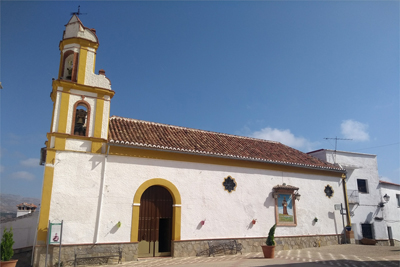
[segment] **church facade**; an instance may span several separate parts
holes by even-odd
[[[276,223],[277,249],[300,248],[340,243],[343,229],[342,217],[334,205],[340,204],[347,205],[345,170],[339,166],[324,161],[277,142],[181,127],[109,115],[114,92],[104,70],[94,75],[96,52],[99,44],[95,29],[86,28],[75,14],[68,23],[59,46],[61,53],[58,78],[54,80],[51,96],[53,103],[53,113],[50,131],[47,135],[45,169],[40,214],[35,252],[35,267],[44,264],[49,222],[63,222],[61,261],[67,262],[73,260],[73,251],[87,247],[122,247],[124,261],[134,260],[138,257],[165,256],[191,256],[202,255],[208,248],[208,241],[225,239],[234,240],[242,244],[243,252],[260,251],[270,228]],[[50,262],[58,262],[58,246],[50,246]],[[351,224],[349,216],[345,224]]]

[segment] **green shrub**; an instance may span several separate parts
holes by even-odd
[[[13,248],[12,248],[14,243],[13,236],[12,228],[11,227],[9,231],[7,231],[7,228],[5,228],[3,234],[3,235],[0,246],[1,246],[1,261],[9,261],[14,254]]]
[[[266,245],[269,246],[275,246],[274,236],[275,232],[276,224],[274,224],[271,228],[269,232],[268,237],[266,241]]]

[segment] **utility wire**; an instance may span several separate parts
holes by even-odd
[[[370,149],[383,147],[395,145],[400,144],[400,142],[398,142],[396,143],[388,144],[380,146],[366,148],[358,149],[354,149],[357,151],[365,150]]]

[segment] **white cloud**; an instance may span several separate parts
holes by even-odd
[[[28,172],[24,171],[19,171],[17,172],[11,173],[10,176],[13,180],[14,179],[29,180],[33,180],[35,177],[34,175]]]
[[[309,151],[313,149],[313,146],[315,146],[315,144],[302,137],[297,137],[288,129],[285,130],[275,129],[268,127],[263,129],[262,129],[251,134],[251,138],[252,137],[273,141],[277,141],[291,147],[298,149],[304,149]]]
[[[35,158],[31,158],[24,160],[20,161],[20,164],[26,167],[39,167],[40,165],[39,163],[39,159]]]
[[[368,125],[357,121],[351,120],[346,120],[342,122],[341,127],[341,132],[345,138],[353,139],[355,141],[368,141],[369,139],[369,135],[367,131]]]

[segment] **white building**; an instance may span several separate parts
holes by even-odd
[[[337,163],[347,171],[347,192],[350,209],[352,230],[354,231],[354,237],[357,242],[364,238],[373,239],[377,240],[379,244],[384,245],[388,244],[388,227],[391,227],[394,239],[400,240],[399,213],[396,197],[400,193],[398,185],[386,183],[379,180],[377,161],[376,155],[360,153],[348,152],[323,149],[309,152],[309,154],[331,163]],[[385,194],[392,195],[391,199],[387,204],[383,197]],[[390,218],[390,224],[387,218]]]
[[[74,15],[67,24],[63,38],[60,43],[61,57],[59,76],[53,83],[51,98],[54,103],[51,131],[47,134],[48,138],[40,216],[35,253],[35,266],[44,265],[49,220],[64,223],[62,238],[63,247],[61,261],[70,261],[74,248],[123,246],[123,260],[132,260],[137,257],[160,256],[194,256],[208,249],[208,240],[233,239],[243,245],[243,252],[260,251],[270,227],[277,223],[276,235],[277,249],[299,248],[320,245],[339,244],[343,227],[340,214],[333,206],[346,200],[343,188],[345,170],[337,165],[326,162],[276,142],[162,124],[114,116],[109,118],[111,103],[114,92],[102,69],[97,76],[93,73],[98,40],[95,30],[84,27],[80,20]],[[49,245],[52,264],[57,261],[57,246]]]
[[[19,217],[24,215],[29,214],[35,211],[37,207],[37,206],[32,203],[21,203],[17,205],[17,215],[15,216]]]
[[[400,246],[400,185],[398,184],[388,182],[384,181],[380,181],[379,184],[382,197],[383,196],[389,196],[390,200],[384,203],[383,214],[383,219],[386,224],[388,236],[389,240],[392,245]]]

